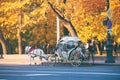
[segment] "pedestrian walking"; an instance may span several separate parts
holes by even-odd
[[[91,56],[92,60],[92,61],[94,65],[94,56],[96,47],[95,46],[95,41],[93,40],[89,40],[88,43],[89,57],[89,61]]]
[[[117,44],[114,40],[113,45],[113,53],[118,56],[117,53]]]

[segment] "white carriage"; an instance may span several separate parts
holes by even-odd
[[[58,44],[57,45],[56,50],[55,48],[54,54],[51,55],[49,59],[50,59],[50,62],[54,64],[57,63],[64,62],[71,63],[73,67],[74,66],[80,66],[80,65],[85,58],[86,57],[85,52],[86,54],[86,50],[83,44],[79,38],[78,37],[74,37],[66,36],[68,37],[64,37],[60,39]]]

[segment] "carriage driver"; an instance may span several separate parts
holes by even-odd
[[[84,58],[84,46],[82,42],[81,41],[77,41],[76,43],[75,41],[75,49],[77,49]]]

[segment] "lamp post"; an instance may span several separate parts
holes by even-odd
[[[60,18],[56,17],[57,25],[57,44],[60,38],[60,30],[59,23],[60,25],[59,20],[59,19]]]
[[[59,28],[60,22],[58,17],[56,17],[57,26],[56,24],[57,32],[57,45],[58,43],[58,42],[60,38],[60,26]],[[58,5],[58,0],[56,0],[56,1]]]
[[[110,8],[110,1],[108,0],[106,0],[106,4],[107,8],[106,12],[107,14],[107,21],[106,19],[108,29],[107,36],[106,49],[107,56],[106,59],[105,63],[114,63],[115,62],[114,59],[112,52],[113,54],[113,47],[112,43],[113,45],[113,40],[111,36],[111,32],[112,32],[111,28],[112,26],[112,22],[110,21],[112,14]]]

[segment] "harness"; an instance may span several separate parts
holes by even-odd
[[[31,49],[27,52],[31,52],[36,49],[34,48],[29,48]]]

